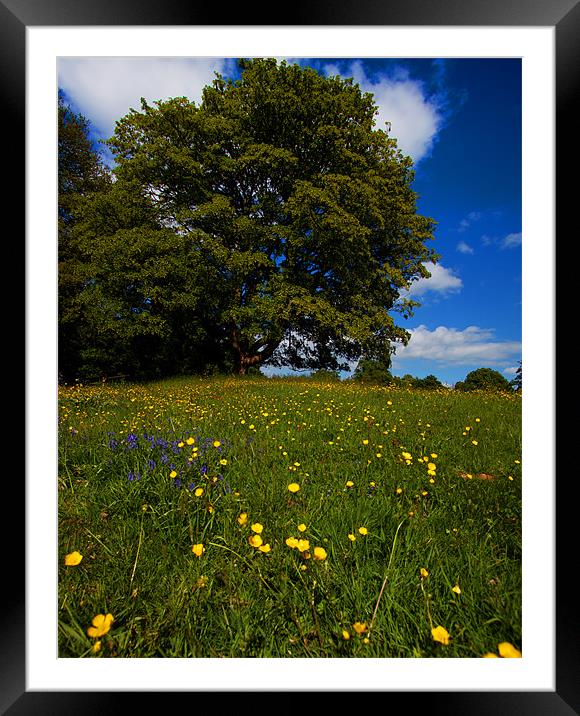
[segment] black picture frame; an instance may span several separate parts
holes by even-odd
[[[543,26],[556,28],[556,224],[562,238],[565,227],[572,231],[576,189],[569,170],[578,156],[575,103],[579,93],[580,51],[580,3],[576,0],[453,0],[410,0],[378,4],[372,0],[358,0],[354,3],[325,0],[316,4],[300,2],[288,6],[289,16],[281,15],[279,5],[241,4],[227,9],[227,25],[414,26]],[[5,261],[10,261],[25,223],[24,171],[26,103],[25,98],[26,28],[32,26],[125,26],[222,25],[224,9],[207,3],[143,0],[103,0],[93,3],[70,0],[0,0],[0,88],[2,97],[6,166],[3,199],[15,221],[5,253]],[[429,693],[423,691],[387,694],[389,709],[394,707],[393,699],[415,707],[448,714],[514,714],[562,716],[580,712],[580,616],[574,584],[575,568],[573,551],[565,548],[575,542],[570,527],[575,525],[576,509],[571,485],[556,485],[556,622],[555,692],[461,692]],[[15,514],[15,505],[25,505],[24,480],[11,479],[5,483],[5,515],[2,529],[6,551],[0,643],[0,712],[15,716],[27,714],[127,713],[136,710],[135,694],[124,692],[31,692],[26,690],[25,616],[25,568],[13,551],[19,529],[6,513]],[[545,427],[554,432],[556,446],[568,445],[569,428],[561,424]],[[160,704],[156,693],[145,693],[148,706]],[[200,707],[195,694],[189,694],[192,709]],[[15,180],[21,168],[22,182]],[[556,254],[557,267],[563,252]]]

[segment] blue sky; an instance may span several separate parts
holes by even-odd
[[[393,374],[432,375],[451,385],[478,367],[494,368],[511,380],[521,358],[522,307],[521,100],[521,61],[517,59],[426,59],[392,58],[386,59],[286,58],[328,74],[353,77],[363,90],[373,92],[378,109],[377,126],[384,129],[387,121],[402,150],[414,159],[419,212],[437,221],[433,247],[440,256],[439,263],[427,267],[433,276],[412,285],[411,296],[422,303],[412,318],[400,322],[412,334],[408,347],[398,349],[393,360]],[[236,60],[216,58],[89,58],[59,58],[59,84],[71,105],[91,121],[96,140],[111,137],[115,122],[132,108],[139,108],[141,96],[150,101],[184,95],[197,102],[204,86],[212,82],[215,70],[226,76],[237,76]]]

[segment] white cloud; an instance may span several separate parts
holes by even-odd
[[[460,241],[456,246],[456,250],[464,254],[474,254],[474,249],[464,241]]]
[[[521,231],[516,233],[511,233],[509,234],[501,240],[500,245],[502,249],[515,248],[521,245],[522,241],[522,235]]]
[[[466,217],[461,220],[457,229],[458,232],[462,232],[466,230],[475,222],[482,218],[482,213],[477,211],[471,211]]]
[[[426,96],[424,84],[409,77],[408,73],[401,71],[393,77],[386,77],[376,80],[370,79],[365,73],[363,65],[360,61],[354,61],[347,70],[340,73],[343,77],[351,76],[364,92],[371,92],[374,96],[374,101],[378,108],[378,114],[375,118],[377,128],[385,130],[390,125],[390,135],[397,140],[398,146],[405,155],[409,155],[416,164],[431,153],[437,135],[443,124],[443,115],[437,99]],[[329,64],[324,68],[327,75],[339,74],[336,65]]]
[[[58,59],[59,85],[67,94],[77,109],[90,120],[97,132],[104,138],[110,137],[114,130],[114,124],[132,108],[139,110],[141,96],[150,102],[183,95],[199,103],[202,89],[213,81],[215,71],[225,74],[231,60],[215,58],[128,57],[77,57]],[[430,153],[443,121],[443,115],[437,100],[426,95],[423,83],[412,79],[404,71],[391,78],[372,80],[365,74],[362,62],[353,62],[343,76],[352,76],[364,91],[372,92],[379,111],[376,121],[378,128],[385,129],[385,123],[390,122],[391,136],[397,139],[399,148],[417,163]],[[338,74],[337,66],[329,64],[323,70],[328,74]]]
[[[195,58],[131,57],[88,57],[84,58],[58,58],[58,83],[79,111],[90,120],[95,130],[105,139],[113,135],[115,121],[127,114],[131,108],[140,110],[140,100],[142,96],[149,102],[172,97],[184,96],[196,102],[200,101],[203,87],[211,83],[215,77],[214,71],[223,72],[227,61],[215,58],[199,59]]]
[[[445,267],[441,264],[424,264],[432,276],[429,278],[422,278],[412,283],[407,295],[414,297],[421,296],[428,292],[434,292],[445,295],[458,292],[462,289],[463,285],[462,279],[455,275],[452,270]]]
[[[493,329],[486,329],[471,325],[463,330],[441,326],[430,331],[424,324],[418,327],[409,331],[411,337],[407,346],[398,346],[393,362],[394,366],[402,360],[415,359],[426,359],[447,365],[478,365],[482,367],[499,365],[507,361],[511,362],[521,354],[521,341],[495,341]]]
[[[505,368],[504,368],[502,372],[507,376],[515,376],[519,366],[515,365],[517,366],[509,366]]]

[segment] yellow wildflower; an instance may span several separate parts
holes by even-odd
[[[248,514],[244,512],[239,515],[237,519],[238,523],[242,526],[246,524],[248,518]]]
[[[200,544],[194,544],[192,547],[192,551],[197,557],[201,557],[204,552],[205,552],[205,548],[203,544],[199,543]]]
[[[249,537],[248,536],[248,541],[250,545],[256,548],[260,547],[263,543],[262,539],[260,535],[256,534]]]
[[[450,636],[446,629],[442,626],[438,626],[431,629],[432,636],[435,641],[445,645],[449,643]]]
[[[326,559],[327,555],[326,551],[324,548],[320,547],[316,546],[313,551],[313,555],[315,560],[322,561]]]
[[[288,489],[290,492],[295,493],[299,491],[301,489],[300,488],[299,484],[295,483],[292,483],[288,485]]]
[[[83,557],[78,551],[74,551],[66,555],[64,559],[65,566],[76,566],[82,561]]]
[[[522,653],[511,644],[507,642],[503,642],[498,645],[498,650],[500,657],[507,658],[521,658]]]
[[[100,637],[106,634],[110,629],[111,625],[114,620],[113,615],[109,613],[105,615],[99,614],[94,617],[92,621],[92,626],[87,629],[88,636],[94,638]]]
[[[263,525],[259,523],[255,523],[251,525],[251,530],[256,533],[259,534],[261,534],[263,530]]]
[[[301,552],[305,552],[309,549],[310,545],[309,540],[303,539],[299,539],[297,542],[297,549]]]

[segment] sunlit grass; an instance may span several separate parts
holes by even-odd
[[[478,657],[494,652],[505,642],[521,650],[521,400],[519,395],[468,394],[449,391],[417,391],[295,379],[224,379],[168,381],[147,385],[61,387],[59,425],[59,563],[60,655],[101,657]],[[107,632],[97,637],[87,634],[97,614]]]

